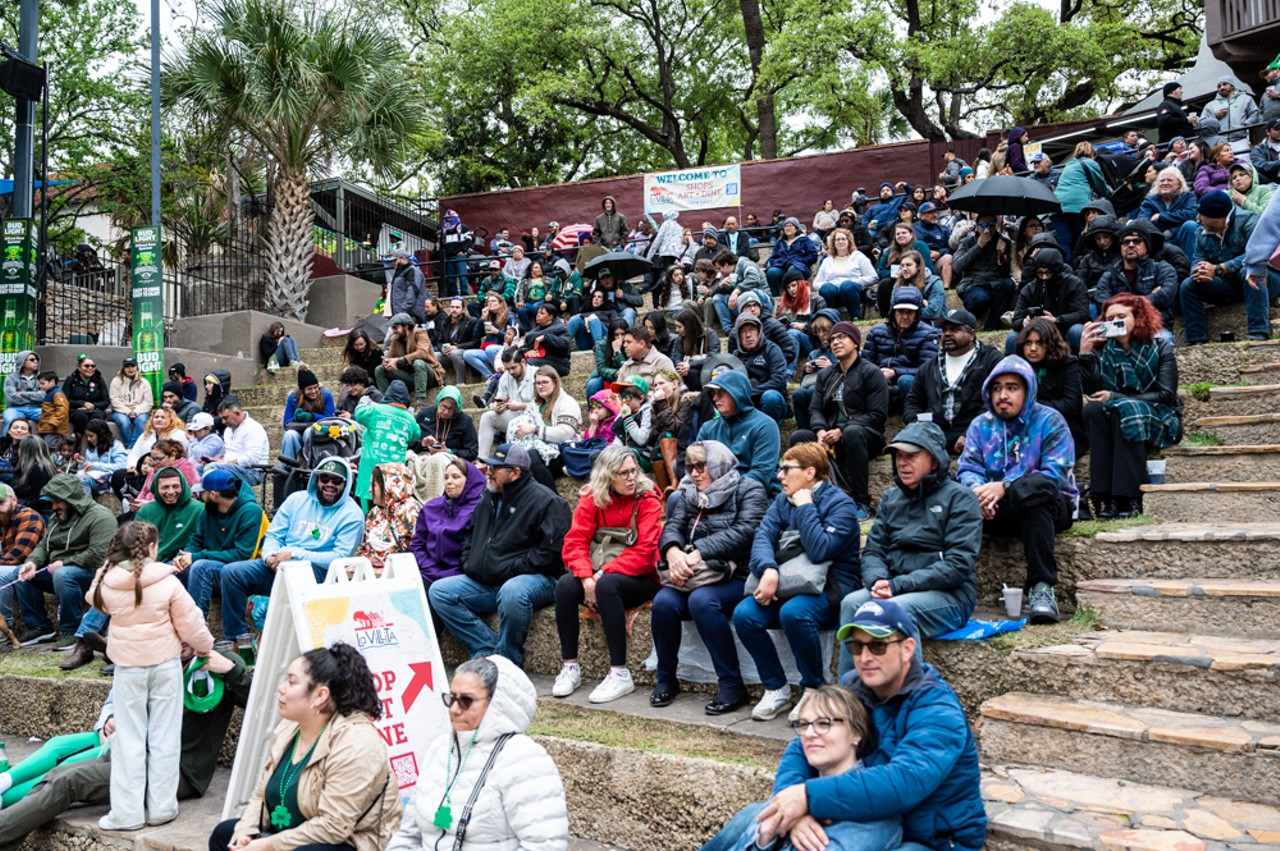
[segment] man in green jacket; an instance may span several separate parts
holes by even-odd
[[[213,587],[219,583],[222,569],[228,564],[253,559],[263,530],[263,509],[255,500],[251,486],[225,470],[213,469],[205,473],[201,483],[204,506],[189,542],[189,549],[180,551],[172,558],[175,569],[186,572],[188,589],[207,620]]]
[[[117,526],[116,518],[110,510],[94,501],[75,476],[63,473],[52,477],[41,492],[52,504],[52,515],[45,534],[19,572],[18,592],[23,620],[28,627],[19,638],[24,646],[57,640],[57,648],[68,649],[76,643],[75,633],[85,606],[85,595],[97,570],[104,563],[108,548]],[[59,606],[59,629],[54,628],[48,616],[44,597],[46,593],[56,595]]]
[[[383,463],[404,463],[409,443],[421,438],[421,431],[412,413],[408,410],[409,400],[407,387],[401,380],[393,380],[388,385],[381,403],[358,407],[353,418],[365,429],[362,435],[360,461],[354,494],[367,504],[370,497],[370,483],[374,468]]]
[[[156,526],[159,532],[158,561],[168,563],[172,561],[177,553],[186,547],[194,532],[203,510],[202,504],[194,498],[184,476],[176,467],[165,467],[157,471],[150,486],[154,499],[144,503],[135,516],[136,520],[146,522]]]

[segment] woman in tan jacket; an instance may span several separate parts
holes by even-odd
[[[210,837],[210,848],[255,851],[305,849],[381,851],[400,825],[402,810],[396,778],[392,775],[385,745],[373,722],[382,716],[371,674],[362,655],[348,644],[338,643],[330,648],[312,649],[293,660],[278,690],[277,704],[282,720],[273,733],[267,765],[242,817],[221,822]]]

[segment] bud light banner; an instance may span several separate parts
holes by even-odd
[[[741,165],[734,165],[701,168],[644,175],[644,206],[646,214],[659,214],[672,211],[736,208],[741,206]]]
[[[33,229],[31,219],[9,219],[4,222],[3,260],[0,264],[0,300],[3,304],[3,313],[0,317],[0,379],[12,372],[16,365],[16,355],[19,351],[35,349],[35,308],[38,294],[35,281],[36,257],[32,239]],[[3,393],[3,386],[0,380],[0,397]]]
[[[157,226],[134,228],[131,233],[131,284],[133,348],[141,374],[151,386],[154,398],[159,400],[165,377],[164,357],[163,296],[161,246],[161,229]]]

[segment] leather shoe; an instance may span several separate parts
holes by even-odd
[[[89,631],[84,634],[81,638],[90,649],[96,652],[106,653],[107,649],[106,639],[97,632]]]
[[[78,639],[73,649],[67,658],[58,666],[63,670],[69,671],[77,669],[92,662],[95,657],[95,653],[83,639]]]
[[[1117,509],[1115,501],[1109,498],[1098,499],[1095,505],[1095,510],[1094,515],[1099,520],[1113,520],[1117,515]]]
[[[658,683],[652,691],[649,702],[652,707],[664,707],[672,704],[680,692],[679,683],[671,682],[669,683]]]
[[[746,692],[734,698],[726,699],[722,696],[718,694],[713,700],[706,704],[704,708],[705,714],[713,716],[727,714],[743,707],[749,700],[749,696]]]
[[[1127,519],[1135,517],[1142,513],[1141,499],[1125,498],[1116,499],[1116,513],[1115,515],[1117,519]]]

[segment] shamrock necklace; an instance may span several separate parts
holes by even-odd
[[[433,818],[433,825],[442,831],[446,831],[452,826],[453,818],[451,807],[451,789],[456,783],[476,742],[478,729],[473,734],[465,754],[461,756],[459,766],[451,781],[449,776],[451,769],[453,747],[449,749],[447,758],[446,771],[446,788],[443,801],[436,811]]]
[[[301,760],[296,763],[292,761],[301,733],[299,729],[290,748],[289,759],[282,773],[278,787],[280,802],[271,812],[270,821],[272,826],[279,830],[288,829],[292,823],[292,815],[285,804],[287,791],[297,778],[302,769],[306,765],[320,738],[329,725],[327,720],[320,732],[313,741]]]

